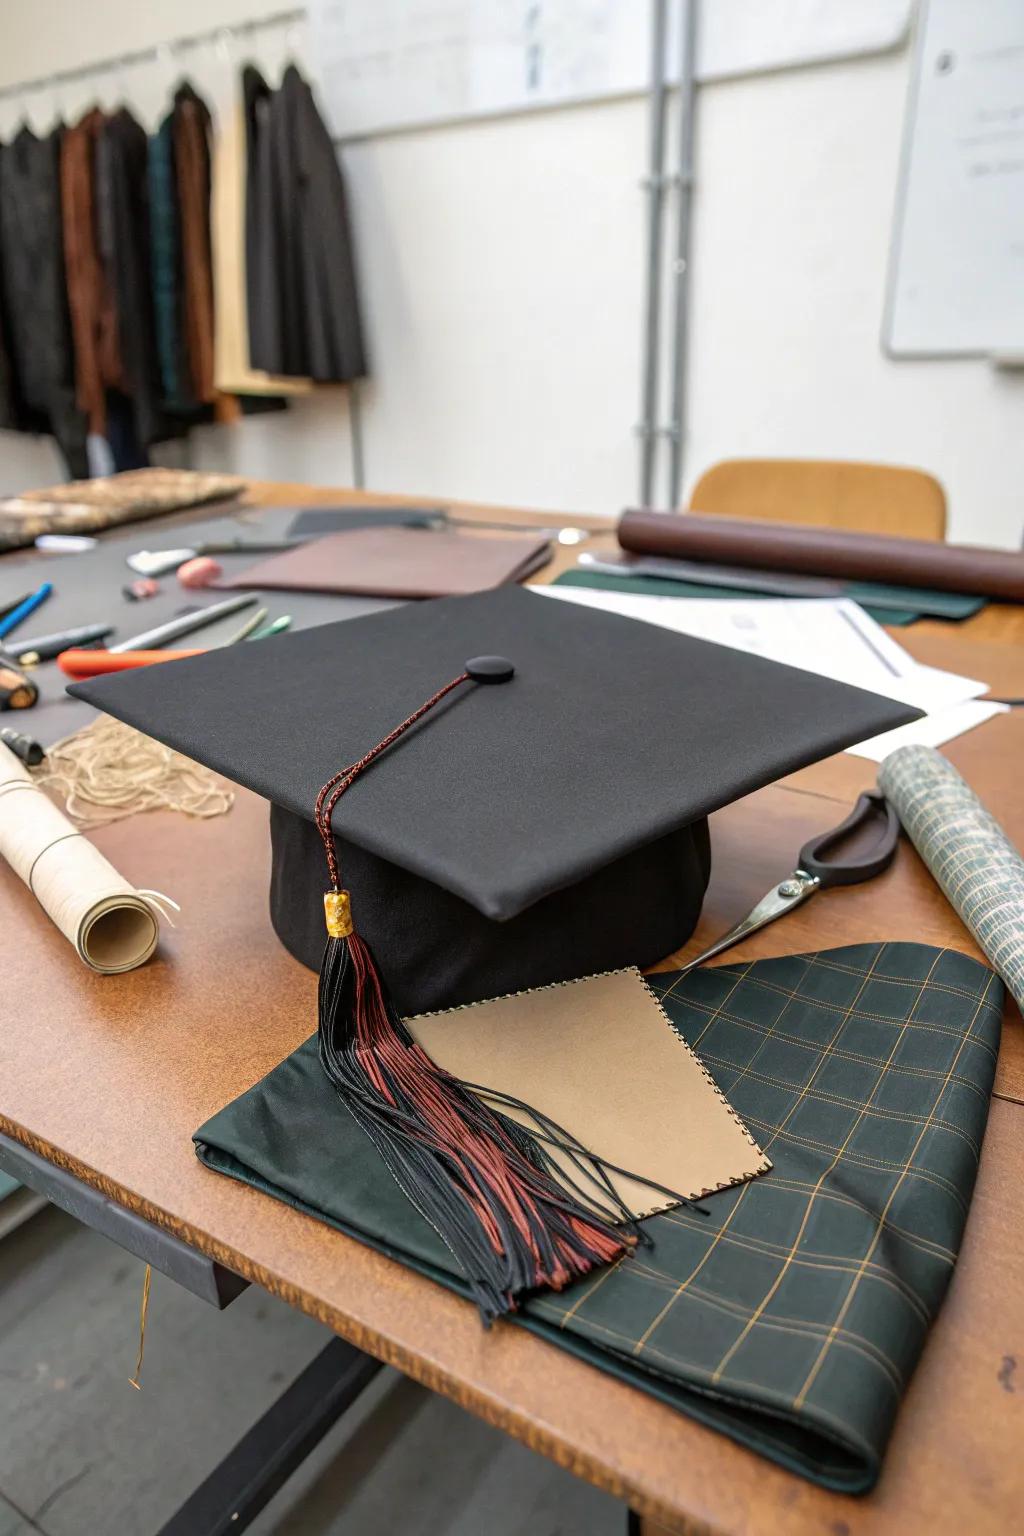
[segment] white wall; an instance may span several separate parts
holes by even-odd
[[[385,138],[346,149],[374,376],[364,395],[367,482],[375,488],[612,514],[635,497],[643,257],[641,175],[647,135],[643,102],[629,101]],[[708,86],[699,97],[687,482],[718,457],[740,454],[851,457],[917,464],[937,474],[948,489],[953,537],[1018,546],[1022,531],[1024,373],[997,372],[980,361],[891,362],[881,354],[879,333],[908,63],[906,53]],[[32,6],[5,6],[0,28],[0,81],[278,8],[271,0],[93,0],[85,29],[76,0],[36,0]],[[344,484],[352,475],[345,400],[335,391],[277,418],[196,433],[194,463]],[[56,461],[46,448],[0,435],[0,487],[53,478]],[[124,72],[121,85],[154,112],[168,84],[161,71]],[[273,71],[284,53],[282,34],[266,35],[251,51]],[[211,49],[186,59],[200,87],[216,72]],[[53,105],[45,96],[34,107],[41,127]],[[63,110],[73,113],[84,100],[67,91]],[[9,128],[17,107],[0,110],[0,131]]]

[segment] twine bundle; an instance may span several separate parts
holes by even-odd
[[[0,852],[84,961],[95,971],[108,975],[129,970],[143,964],[155,950],[158,936],[156,893],[141,892],[130,886],[55,806],[32,779],[18,758],[0,743]]]
[[[47,758],[33,776],[36,783],[62,798],[67,816],[79,826],[99,826],[145,810],[168,809],[203,818],[224,814],[232,806],[234,795],[216,776],[191,760],[107,715],[102,717],[48,749]]]
[[[898,749],[884,760],[878,776],[879,788],[896,811],[902,825],[925,864],[1023,1010],[1024,1006],[1024,859],[948,760],[933,748],[915,745]]]

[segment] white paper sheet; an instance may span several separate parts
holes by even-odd
[[[578,603],[658,625],[686,635],[735,648],[908,703],[930,714],[952,708],[987,691],[987,683],[920,665],[851,599],[701,599],[638,595],[567,586],[536,586],[526,589],[542,596]]]
[[[971,700],[926,716],[921,719],[874,737],[847,749],[852,754],[880,763],[893,751],[900,747],[916,744],[937,747],[970,730],[994,716],[1008,711],[1008,705],[987,700]]]

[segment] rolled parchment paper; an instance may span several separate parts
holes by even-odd
[[[158,921],[151,906],[68,820],[36,784],[16,755],[0,742],[0,853],[30,890],[85,963],[101,974],[119,973],[139,966],[152,955],[158,940]]]
[[[879,788],[892,805],[921,858],[1018,1003],[1024,1011],[1024,859],[950,762],[934,748],[915,745],[897,749],[882,762],[878,777]]]

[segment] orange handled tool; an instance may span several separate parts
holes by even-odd
[[[81,648],[65,650],[57,658],[58,665],[65,674],[76,680],[83,680],[91,677],[204,654],[201,649],[173,650],[148,650],[113,652],[100,649]]]

